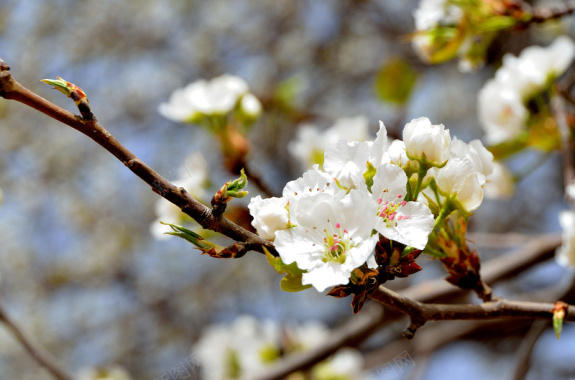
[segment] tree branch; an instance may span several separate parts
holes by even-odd
[[[411,339],[416,331],[428,321],[447,320],[482,320],[508,318],[547,319],[552,320],[554,304],[520,301],[513,301],[501,299],[480,304],[460,304],[456,305],[444,304],[425,304],[406,297],[381,285],[370,294],[370,298],[380,303],[393,308],[410,316],[411,322],[404,334],[406,338]],[[575,321],[575,306],[569,306],[564,319],[566,321]]]
[[[532,16],[528,23],[541,23],[550,20],[560,18],[564,16],[572,14],[575,10],[575,1],[572,0],[561,3],[554,4],[550,6],[543,7],[535,9],[531,12]]]
[[[211,209],[195,199],[184,189],[175,186],[139,159],[111,135],[106,129],[102,127],[96,119],[84,119],[69,112],[41,97],[24,87],[13,78],[6,63],[0,59],[0,96],[6,99],[16,100],[49,116],[75,129],[89,137],[113,155],[141,179],[153,188],[152,190],[172,203],[180,207],[182,211],[194,219],[205,229],[209,229],[223,234],[237,241],[244,242],[249,249],[256,250],[263,253],[263,245],[273,254],[278,254],[272,243],[247,230],[225,218],[219,218],[213,214]]]
[[[0,305],[0,322],[4,324],[7,329],[10,330],[16,339],[26,350],[29,354],[39,365],[44,367],[47,371],[51,373],[53,377],[59,380],[73,380],[72,376],[68,375],[63,368],[60,367],[56,362],[55,358],[48,352],[41,347],[37,345],[9,318],[1,304]]]

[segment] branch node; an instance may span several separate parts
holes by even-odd
[[[0,71],[6,71],[10,70],[10,66],[3,60],[0,57]]]
[[[424,323],[419,323],[412,320],[409,325],[404,331],[403,333],[403,337],[408,340],[414,339],[413,338],[416,332],[423,324]]]

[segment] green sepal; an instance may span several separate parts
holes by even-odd
[[[271,254],[264,246],[263,249],[269,264],[280,274],[285,274],[280,283],[280,287],[283,291],[290,292],[298,292],[307,289],[311,287],[311,285],[302,285],[302,275],[305,271],[298,268],[295,262],[288,265],[283,262],[280,257],[276,257]]]
[[[377,171],[377,169],[370,163],[372,162],[367,161],[366,166],[367,166],[367,170],[366,171],[363,175],[366,184],[369,191],[371,192],[371,189],[374,183],[373,179]]]
[[[428,206],[433,214],[433,215],[438,216],[440,211],[440,208],[438,204],[434,201],[427,195],[425,193],[421,192],[420,194],[424,196],[427,200]]]

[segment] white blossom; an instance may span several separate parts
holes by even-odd
[[[441,193],[446,196],[453,197],[469,212],[471,212],[478,208],[483,199],[483,192],[479,178],[473,164],[469,158],[465,157],[454,157],[448,161],[446,166],[438,170],[435,175],[435,179]]]
[[[389,163],[388,143],[387,132],[383,122],[380,121],[380,128],[374,141],[359,142],[355,141],[349,142],[341,141],[335,146],[329,147],[325,153],[324,170],[336,179],[338,184],[347,189],[361,189],[365,188],[365,179],[363,175],[368,169],[368,161],[372,166],[376,167],[383,163]]]
[[[199,80],[190,84],[184,88],[175,90],[170,97],[169,102],[160,104],[159,111],[162,115],[171,120],[179,122],[190,122],[202,115],[224,115],[232,111],[242,96],[248,92],[248,86],[244,80],[240,78],[226,74],[208,81],[204,80]]]
[[[406,125],[403,131],[403,139],[405,144],[407,155],[412,159],[422,162],[427,162],[435,166],[441,166],[447,161],[450,155],[450,149],[451,139],[449,130],[446,130],[443,124],[436,125],[432,125],[428,118],[424,117],[415,119]]]
[[[547,84],[548,80],[554,80],[565,72],[572,62],[575,55],[575,45],[571,39],[565,36],[559,36],[549,47],[531,46],[523,50],[518,57],[508,54],[503,57],[503,66],[496,72],[495,79],[499,82],[519,93],[521,97],[525,100],[542,90]]]
[[[265,239],[272,240],[275,238],[275,233],[276,231],[288,228],[289,221],[288,202],[288,198],[279,198],[275,197],[263,199],[258,195],[249,201],[248,208],[253,218],[252,223],[251,223],[261,237]]]
[[[575,213],[572,211],[562,211],[559,215],[559,221],[563,231],[562,239],[563,241],[561,246],[556,251],[556,260],[560,265],[570,267],[575,267]]]
[[[336,352],[336,354],[315,366],[312,371],[312,378],[315,380],[327,380],[331,379],[344,380],[366,380],[372,378],[363,373],[364,358],[358,350],[351,348],[343,348]]]
[[[257,119],[261,115],[262,111],[262,107],[261,103],[256,96],[251,93],[246,93],[241,99],[240,103],[240,107],[243,113],[249,117],[253,119]]]
[[[377,211],[378,221],[375,229],[387,238],[422,250],[427,243],[429,235],[433,229],[434,221],[433,215],[428,207],[422,203],[410,201],[405,201],[407,177],[404,171],[396,165],[384,164],[377,169],[372,188],[372,197],[378,205]]]
[[[290,208],[290,212],[295,215],[297,226],[276,232],[275,245],[283,262],[289,264],[295,262],[299,268],[307,271],[302,278],[302,285],[311,284],[320,292],[329,287],[348,283],[352,270],[364,264],[372,252],[377,242],[377,235],[372,235],[373,228],[376,224],[376,214],[377,206],[368,193],[363,191],[351,190],[348,194],[341,192],[331,194],[320,192],[300,199],[295,209]]]
[[[355,141],[364,141],[369,139],[369,126],[367,118],[363,116],[358,116],[347,118],[340,118],[329,128],[321,133],[316,126],[311,124],[304,124],[299,127],[296,136],[296,140],[292,141],[288,144],[288,149],[292,156],[300,161],[304,167],[308,167],[314,164],[321,163],[325,152],[328,147],[336,145],[340,140]]]
[[[493,154],[484,147],[480,140],[473,140],[469,143],[466,143],[456,138],[452,140],[451,148],[452,154],[450,160],[454,157],[467,157],[472,164],[475,172],[477,173],[479,182],[482,186],[486,184],[486,178],[492,174],[494,167],[493,158]]]
[[[269,363],[269,354],[279,349],[279,328],[272,320],[259,321],[250,316],[240,316],[230,325],[218,325],[210,326],[203,334],[193,348],[194,357],[200,362],[203,380],[228,380],[232,378],[253,376],[264,369]]]
[[[515,192],[515,182],[511,173],[508,168],[499,162],[494,162],[494,166],[492,174],[487,179],[487,181],[483,189],[484,193],[487,198],[510,198]]]
[[[488,81],[480,91],[478,98],[478,108],[479,118],[485,130],[487,141],[491,144],[497,144],[517,137],[524,128],[529,117],[529,112],[526,106],[529,99],[541,92],[553,81],[565,72],[575,57],[575,45],[572,40],[565,36],[560,36],[547,48],[536,46],[525,48],[518,57],[508,54],[504,56],[502,65],[495,74],[495,78]]]
[[[431,29],[440,24],[451,25],[458,24],[463,14],[460,8],[449,3],[449,0],[421,0],[417,8],[414,12],[415,25],[417,30],[422,31]]]
[[[432,53],[436,48],[433,33],[434,29],[440,26],[454,26],[459,24],[463,14],[461,7],[450,4],[450,0],[421,0],[418,7],[413,13],[416,30],[412,38],[412,46],[419,57],[425,62],[430,62],[432,58]]]
[[[495,80],[489,80],[479,92],[478,101],[478,110],[479,118],[486,133],[486,138],[489,144],[497,144],[513,138],[523,129],[527,120],[529,113],[523,102],[519,93]]]

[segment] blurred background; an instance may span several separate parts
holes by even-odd
[[[135,154],[171,181],[189,154],[200,151],[207,160],[211,181],[217,188],[234,176],[225,170],[216,142],[205,130],[167,120],[157,112],[158,105],[168,100],[172,91],[196,80],[229,73],[243,78],[264,105],[264,114],[249,133],[253,148],[248,161],[274,193],[279,194],[287,181],[297,178],[304,169],[287,151],[300,123],[313,123],[323,130],[338,118],[366,115],[373,137],[381,119],[392,135],[399,136],[406,122],[425,115],[435,124],[442,123],[465,142],[484,136],[476,115],[476,95],[486,79],[490,78],[505,52],[516,53],[530,44],[548,44],[558,34],[575,35],[572,19],[499,36],[489,51],[487,66],[475,74],[460,74],[456,62],[427,67],[415,55],[407,37],[414,28],[412,13],[419,1],[375,0],[189,0],[155,1],[0,0],[0,57],[8,63],[15,78],[30,89],[77,114],[74,103],[39,80],[59,76],[83,88],[100,123]],[[217,260],[201,254],[182,239],[156,240],[150,232],[158,196],[111,155],[80,133],[18,103],[0,99],[0,185],[4,199],[0,209],[0,290],[6,311],[73,374],[87,367],[120,365],[135,379],[155,379],[189,356],[202,331],[212,323],[229,323],[242,313],[289,323],[317,320],[334,327],[352,316],[349,299],[332,299],[312,290],[291,294],[279,290],[280,276],[271,269],[262,255],[251,252],[240,260]],[[383,376],[376,359],[369,362],[375,378],[392,378],[457,379],[508,378],[514,369],[514,357],[530,324],[497,325],[439,347],[425,357],[410,353],[416,368]],[[565,207],[559,156],[553,156],[522,180],[513,199],[486,200],[471,220],[471,231],[531,235],[560,231],[556,214]],[[567,324],[558,342],[550,325],[535,345],[529,378],[574,379],[575,327]],[[0,375],[7,379],[51,379],[0,325]],[[415,89],[402,105],[383,101],[375,88],[385,66],[398,58],[416,74]],[[566,271],[550,260],[495,290],[503,295],[555,286]],[[404,326],[379,332],[362,350],[373,352],[397,338]],[[420,258],[424,270],[400,286],[445,274],[437,262]],[[484,247],[477,241],[483,260],[505,253],[506,247]],[[512,166],[538,159],[527,154]],[[250,196],[261,193],[252,184]],[[403,349],[386,355],[401,355]],[[249,199],[234,202],[246,205]]]

